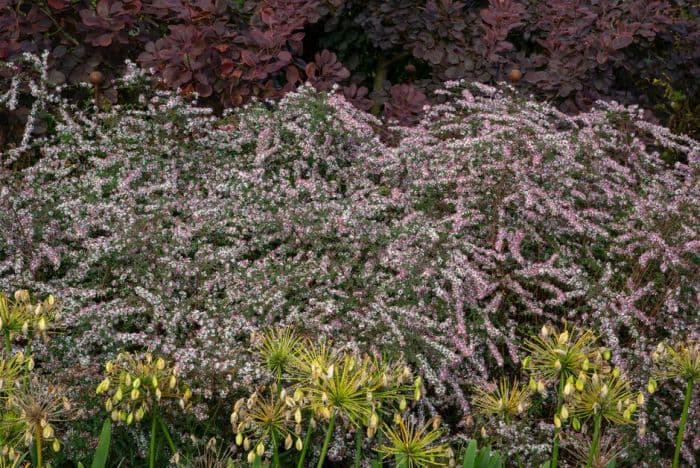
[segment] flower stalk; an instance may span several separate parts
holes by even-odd
[[[594,432],[591,446],[589,451],[588,460],[586,468],[592,468],[594,460],[596,460],[598,456],[599,445],[601,429],[602,421],[602,415],[603,414],[599,413],[594,416]]]
[[[326,434],[324,440],[319,460],[317,464],[317,468],[323,468],[323,463],[325,459],[330,441],[332,437],[337,413],[335,409],[333,409],[330,417]]]
[[[672,468],[678,468],[680,461],[680,454],[684,436],[685,428],[689,411],[690,402],[692,397],[692,393],[694,385],[694,379],[690,378],[687,382],[683,408],[682,410],[676,441],[673,461]]]

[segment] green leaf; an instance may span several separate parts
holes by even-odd
[[[615,468],[616,466],[616,462],[614,458],[606,465],[606,468]]]
[[[111,420],[108,416],[105,421],[102,428],[97,448],[96,449],[94,458],[92,463],[91,468],[104,468],[106,465],[110,447],[111,435]]]
[[[476,440],[470,440],[464,456],[463,464],[463,468],[475,468],[476,455],[477,451],[477,444]]]

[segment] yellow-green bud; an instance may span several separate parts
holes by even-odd
[[[574,417],[572,420],[572,427],[575,429],[573,430],[579,431],[581,428],[581,424],[579,419]]]
[[[54,431],[52,426],[48,424],[43,427],[42,434],[45,440],[46,439],[50,439],[53,437]]]
[[[569,415],[569,413],[567,407],[564,405],[562,405],[560,412],[560,417],[562,421],[566,421],[568,419]]]
[[[563,392],[565,396],[568,396],[572,394],[574,390],[574,386],[569,382],[567,382],[564,388],[564,390]]]
[[[536,391],[538,386],[537,383],[533,377],[530,377],[529,381],[528,386],[531,391]]]
[[[650,378],[647,387],[649,394],[653,394],[657,389],[658,385],[656,380],[652,378]]]
[[[569,338],[569,334],[567,330],[564,330],[558,337],[558,344],[563,345],[567,343]]]

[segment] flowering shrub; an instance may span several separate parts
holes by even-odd
[[[408,361],[424,378],[428,393],[421,410],[431,415],[453,407],[472,413],[464,390],[493,378],[519,364],[518,349],[523,335],[561,318],[599,331],[601,344],[613,350],[613,364],[632,375],[651,364],[650,351],[661,338],[675,339],[688,330],[698,330],[700,219],[699,143],[642,120],[640,109],[608,103],[573,118],[510,91],[452,82],[414,128],[392,127],[379,136],[379,121],[349,104],[343,97],[302,88],[276,103],[253,103],[220,118],[176,95],[160,91],[143,94],[134,106],[82,111],[63,102],[39,81],[28,87],[53,119],[54,132],[35,142],[30,130],[25,145],[0,154],[0,290],[26,286],[41,293],[61,292],[66,333],[55,337],[45,364],[104,362],[123,349],[153,351],[171,358],[195,393],[193,413],[205,420],[216,401],[247,393],[271,375],[251,362],[247,338],[269,323],[292,326],[312,336],[326,336],[350,350],[379,353]],[[638,438],[643,447],[673,442],[673,414],[661,402],[653,416],[640,406],[640,421],[667,428]],[[691,460],[698,443],[698,417],[689,417],[684,457]],[[668,167],[658,155],[671,148],[688,161]],[[534,453],[538,435],[518,443],[520,453]],[[452,422],[453,431],[465,431],[467,419]],[[344,455],[331,447],[329,459]],[[119,85],[134,92],[132,80]],[[690,415],[699,415],[696,399]]]

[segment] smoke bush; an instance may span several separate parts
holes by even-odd
[[[66,334],[54,340],[56,349],[43,357],[46,369],[76,359],[83,364],[101,363],[121,349],[149,349],[172,357],[206,403],[247,391],[264,376],[250,361],[247,337],[268,324],[287,324],[311,335],[326,335],[344,346],[403,357],[421,372],[428,384],[427,412],[455,407],[468,416],[468,389],[517,365],[521,337],[548,321],[565,320],[597,330],[618,359],[615,364],[646,378],[647,353],[659,339],[699,330],[700,148],[697,142],[641,120],[641,109],[605,104],[574,118],[505,89],[451,82],[417,125],[378,131],[379,122],[334,93],[320,94],[305,86],[276,103],[252,103],[220,118],[180,96],[160,91],[140,97],[140,106],[83,111],[51,97],[56,132],[36,145],[25,143],[24,152],[37,151],[23,169],[8,169],[17,154],[2,153],[0,203],[0,289],[28,288],[64,297]],[[658,155],[666,147],[683,154],[688,163],[667,167]],[[690,418],[687,458],[698,445],[698,418]],[[672,425],[668,411],[661,403],[654,424]],[[35,83],[36,98],[46,100],[48,91]],[[654,436],[667,441],[674,431],[658,430]],[[208,407],[198,406],[199,417],[207,417]]]

